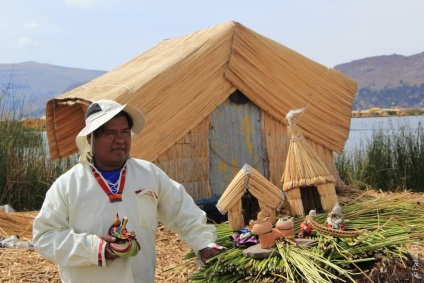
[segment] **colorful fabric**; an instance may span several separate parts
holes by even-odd
[[[230,240],[232,241],[234,246],[242,248],[246,248],[255,245],[259,243],[258,238],[257,236],[253,235],[252,235],[245,237],[239,237],[243,234],[237,233],[230,235]]]
[[[99,185],[106,194],[108,196],[109,200],[112,204],[114,202],[118,202],[122,201],[122,193],[125,187],[126,171],[126,164],[121,170],[120,175],[119,186],[117,190],[118,191],[114,191],[107,183],[101,173],[97,170],[95,166],[91,165],[90,164],[91,170],[92,172]]]
[[[103,266],[103,246],[105,245],[105,241],[103,240],[101,240],[99,244],[98,255],[98,266]]]

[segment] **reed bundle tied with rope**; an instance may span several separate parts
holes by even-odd
[[[283,191],[287,192],[287,197],[292,215],[304,215],[305,213],[299,189],[302,187],[315,186],[319,194],[322,207],[325,210],[330,210],[338,200],[335,189],[336,178],[327,166],[324,161],[314,149],[310,143],[303,135],[301,130],[293,120],[293,116],[298,113],[302,113],[306,110],[303,107],[302,109],[292,110],[286,116],[289,124],[288,129],[291,136],[288,152],[286,159],[286,165],[281,180],[283,184]]]
[[[295,188],[306,186],[315,185],[315,186],[328,183],[335,183],[335,177],[330,171],[302,134],[297,125],[293,125],[288,128],[291,133],[291,139],[287,156],[286,166],[281,179],[283,183],[283,191],[288,191]]]

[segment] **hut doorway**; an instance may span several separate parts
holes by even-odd
[[[308,214],[310,210],[316,209],[317,211],[321,211],[323,210],[322,205],[320,200],[320,196],[316,186],[302,186],[304,187],[300,187],[300,192],[304,210],[305,215],[307,215]]]
[[[240,91],[236,90],[228,99],[221,104],[211,113],[210,118],[209,142],[210,150],[210,172],[209,179],[212,197],[220,197],[226,188],[241,168],[246,164],[250,165],[262,174],[265,178],[269,178],[269,173],[268,158],[266,152],[266,144],[263,140],[264,137],[262,133],[260,109],[245,96]]]
[[[244,225],[248,225],[250,220],[255,220],[257,219],[257,215],[260,209],[258,200],[257,200],[248,190],[243,196],[241,200],[242,202],[242,210],[244,222]]]

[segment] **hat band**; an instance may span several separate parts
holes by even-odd
[[[85,114],[85,119],[86,119],[93,114],[97,113],[102,111],[102,110],[101,106],[97,103],[95,103],[91,105],[87,110]]]

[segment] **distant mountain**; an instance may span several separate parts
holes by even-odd
[[[31,117],[40,117],[45,114],[45,107],[48,100],[60,94],[103,75],[107,71],[93,70],[88,70],[76,68],[70,68],[33,62],[26,62],[14,64],[0,64],[0,99],[6,99],[2,96],[6,96],[10,107],[18,107],[22,101],[25,106],[30,108],[24,109],[25,115]],[[23,109],[12,109],[15,110],[21,110]]]
[[[392,55],[378,56],[366,58],[335,66],[333,67],[358,82],[358,91],[354,101],[353,110],[368,109],[372,107],[376,107],[387,108],[391,107],[410,108],[424,108],[424,52],[413,56]]]
[[[333,67],[358,82],[358,90],[354,102],[353,110],[360,110],[375,107],[388,108],[392,107],[409,108],[424,108],[424,52],[413,56],[392,55],[376,56],[353,61],[349,63],[337,65]],[[107,71],[63,67],[33,62],[25,62],[14,64],[0,64],[0,102],[4,101],[4,95],[8,99],[10,107],[16,107],[16,100],[23,101],[28,109],[24,109],[25,115],[32,118],[41,116],[45,114],[45,107],[48,100],[58,95],[103,75]]]

